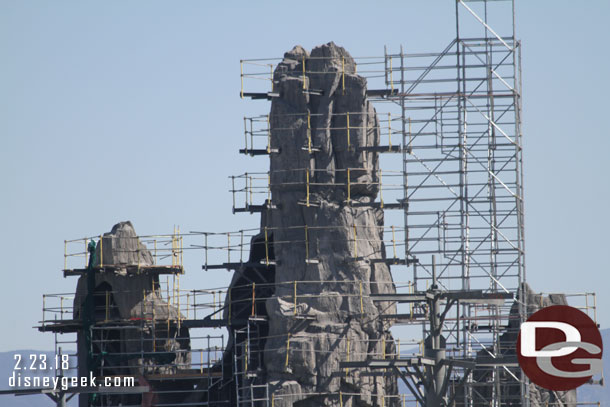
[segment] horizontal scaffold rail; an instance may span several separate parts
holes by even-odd
[[[348,149],[357,152],[400,153],[408,150],[403,145],[403,131],[407,132],[406,139],[410,140],[410,130],[413,123],[410,118],[404,119],[388,110],[387,113],[377,112],[377,126],[371,127],[370,123],[363,125],[363,117],[367,117],[370,113],[354,112],[330,113],[330,125],[326,124],[323,129],[334,134],[340,133],[345,139]],[[271,118],[279,118],[295,120],[300,120],[303,124],[303,129],[307,131],[307,141],[302,149],[314,153],[319,151],[312,138],[312,130],[315,126],[320,131],[318,119],[323,118],[325,124],[329,116],[316,113],[300,113],[273,114],[244,117],[244,148],[239,150],[242,154],[251,156],[281,154],[281,148],[272,144],[272,135],[282,136],[285,132],[294,132],[294,128],[271,127]],[[379,135],[379,145],[360,145],[364,133],[375,129]]]

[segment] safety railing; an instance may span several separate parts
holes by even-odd
[[[131,237],[121,236],[101,235],[69,240],[64,240],[64,270],[85,269],[89,265],[90,257],[90,244],[95,245],[95,250],[97,254],[95,266],[100,268],[116,266],[112,259],[104,258],[104,254],[110,250],[117,255],[127,258],[136,266],[148,266],[149,254],[152,259],[153,265],[162,265],[176,267],[182,267],[183,259],[183,236],[177,227],[172,234],[152,235],[144,235]],[[117,247],[111,243],[121,241],[128,243],[122,245],[127,247]],[[112,248],[104,248],[104,244],[112,244]]]
[[[294,73],[302,79],[304,91],[309,91],[307,84],[309,75],[340,75],[340,91],[344,92],[346,88],[346,75],[356,74],[367,79],[369,86],[383,86],[386,81],[386,60],[382,57],[353,57],[354,64],[350,65],[348,59],[344,57],[303,57],[297,61],[293,61],[297,64]],[[278,91],[273,75],[278,63],[282,62],[282,58],[263,58],[259,59],[245,59],[240,61],[240,97],[264,98],[259,94],[263,93],[269,98],[274,97],[273,93]],[[334,66],[334,70],[318,71],[312,68],[311,61],[330,61]]]
[[[375,190],[378,196],[375,204],[384,209],[404,208],[403,172],[398,171],[364,168],[335,169],[331,175],[327,170],[302,168],[296,169],[271,171],[267,172],[252,172],[231,176],[231,188],[233,207],[233,212],[260,212],[264,207],[275,208],[282,203],[272,201],[272,191],[295,189],[299,191],[302,199],[298,202],[306,207],[319,205],[315,194],[330,190],[339,190],[344,191],[344,198],[346,205],[362,205],[357,199],[359,195],[370,189]]]
[[[398,115],[389,111],[384,113],[377,112],[375,116],[377,120],[377,127],[370,121],[371,112],[352,112],[325,114],[319,114],[307,112],[303,113],[263,115],[244,117],[244,148],[239,151],[244,154],[253,156],[280,153],[280,146],[273,144],[272,133],[279,134],[285,131],[294,131],[294,127],[284,128],[276,126],[272,127],[272,120],[278,119],[300,121],[306,129],[306,143],[301,147],[311,153],[316,147],[311,132],[314,127],[318,130],[324,130],[338,134],[343,134],[348,150],[357,152],[368,151],[383,153],[389,152],[394,153],[402,152],[402,143],[403,119]],[[361,145],[361,139],[365,137],[362,132],[376,130],[379,135],[378,143],[374,145]],[[319,117],[325,120],[330,119],[332,125],[320,128],[318,122]],[[407,118],[406,130],[411,127],[411,122]],[[366,118],[370,118],[366,122],[362,122]]]

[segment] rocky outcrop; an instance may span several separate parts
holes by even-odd
[[[184,368],[190,368],[190,343],[188,330],[177,322],[181,316],[177,308],[167,303],[161,296],[158,275],[136,267],[153,266],[153,256],[137,236],[132,224],[128,221],[116,224],[109,233],[105,233],[95,248],[94,254],[90,260],[92,268],[86,273],[94,273],[93,281],[89,280],[90,276],[84,275],[79,278],[74,301],[74,319],[83,321],[83,327],[92,326],[90,337],[84,332],[78,332],[79,375],[86,376],[89,370],[97,376],[119,375],[146,376],[152,374],[170,374]],[[112,405],[133,401],[114,396],[116,400],[108,401]],[[80,405],[87,405],[86,396],[82,396]],[[89,287],[93,287],[93,292],[89,294]],[[175,397],[164,401],[175,401]],[[155,382],[149,382],[154,389]],[[135,267],[136,272],[128,272]]]
[[[528,390],[528,395],[531,407],[544,407],[548,406],[573,407],[577,406],[577,395],[576,390],[566,391],[552,391],[541,388],[530,382]],[[552,294],[545,296],[535,293],[525,282],[522,287],[522,296],[526,305],[525,315],[529,316],[543,308],[555,305],[568,305],[565,295],[561,294]],[[518,300],[514,302],[511,308],[508,327],[499,339],[500,353],[505,356],[516,356],[515,346],[517,342],[520,325]],[[521,407],[520,396],[520,383],[513,378],[520,376],[521,371],[515,368],[512,372],[500,371],[502,386],[501,390],[502,398],[502,405]],[[491,397],[491,387],[478,389],[473,404],[478,407],[489,406],[488,401]],[[491,380],[491,371],[482,368],[473,370],[473,378],[475,382],[486,382]],[[486,356],[488,351],[482,350],[478,356]]]
[[[264,363],[276,406],[361,406],[391,405],[391,399],[381,400],[384,396],[397,394],[396,378],[386,377],[365,369],[352,369],[346,375],[338,365],[350,351],[352,362],[384,354],[383,346],[391,347],[390,320],[379,318],[382,313],[395,313],[394,306],[372,302],[369,293],[395,292],[383,245],[383,211],[372,204],[378,192],[378,153],[359,151],[362,146],[377,146],[379,142],[378,121],[373,107],[366,97],[366,79],[356,74],[354,59],[342,48],[330,43],[313,49],[311,54],[298,46],[286,53],[274,72],[274,83],[281,96],[273,100],[270,115],[271,145],[281,152],[271,156],[270,171],[271,201],[276,207],[265,214],[261,225],[272,231],[275,244],[275,295],[266,301],[269,324],[269,338],[266,342]]]

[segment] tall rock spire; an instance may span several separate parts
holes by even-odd
[[[366,79],[357,74],[355,62],[348,52],[331,42],[313,49],[310,55],[300,45],[287,52],[274,72],[274,84],[281,97],[273,99],[270,115],[271,144],[280,153],[271,155],[270,172],[271,200],[274,206],[263,217],[262,226],[272,231],[276,261],[275,276],[275,295],[266,301],[269,324],[269,333],[264,354],[265,366],[276,406],[392,406],[392,399],[383,397],[397,394],[396,379],[373,374],[365,369],[342,370],[339,365],[349,353],[352,362],[391,353],[393,344],[389,330],[392,320],[379,318],[383,314],[395,313],[394,305],[372,302],[368,294],[396,292],[386,260],[383,239],[383,210],[374,204],[378,191],[379,160],[376,152],[361,151],[360,147],[378,145],[380,136],[377,116],[366,96]]]

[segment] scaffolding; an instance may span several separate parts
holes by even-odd
[[[443,356],[438,356],[440,343],[428,345],[425,359],[394,358],[392,362],[344,362],[345,367],[403,367],[395,370],[412,392],[414,404],[469,406],[529,405],[528,380],[516,363],[514,343],[507,344],[502,335],[517,335],[519,324],[528,317],[524,299],[525,268],[521,112],[521,45],[515,36],[515,1],[457,0],[455,4],[455,38],[441,52],[418,53],[384,50],[383,58],[371,57],[356,58],[357,73],[368,80],[367,96],[374,104],[379,120],[377,130],[381,136],[381,145],[354,147],[359,151],[401,156],[401,160],[384,159],[380,170],[373,175],[370,168],[348,168],[332,183],[314,183],[315,171],[308,168],[290,170],[290,177],[276,172],[242,174],[230,177],[234,212],[260,212],[277,208],[283,203],[271,200],[271,189],[304,190],[303,206],[317,205],[310,192],[315,188],[343,189],[349,206],[352,188],[378,186],[379,198],[372,206],[403,213],[402,225],[382,228],[386,237],[390,228],[392,239],[383,242],[394,251],[385,255],[396,276],[397,265],[406,267],[411,277],[407,292],[376,299],[408,304],[409,310],[395,315],[396,320],[421,325],[423,338],[442,339]],[[281,59],[241,60],[241,97],[257,100],[272,100],[283,97],[274,86],[273,72]],[[281,148],[273,144],[272,132],[270,115],[244,116],[244,146],[239,152],[251,156],[281,154]],[[348,112],[334,118],[333,123],[344,123],[325,130],[346,136],[348,148],[353,148],[349,132],[359,129],[349,120],[361,113]],[[318,151],[309,131],[314,114],[303,112],[293,116],[307,124],[308,138],[302,149],[313,155]],[[442,391],[421,384],[427,381],[425,370],[438,373],[437,384],[443,383]],[[312,72],[302,60],[303,87],[309,74],[322,75],[336,72]],[[306,259],[310,259],[311,241],[307,236],[312,227],[304,226]],[[440,320],[429,319],[430,309],[445,307]],[[341,63],[341,89],[345,92],[345,63]],[[585,293],[585,309],[590,312],[589,295]],[[352,234],[354,246],[358,242],[356,225]],[[319,90],[303,89],[311,95],[320,95]],[[274,183],[272,179],[288,179],[292,182]],[[396,222],[397,218],[386,212],[386,216]],[[427,301],[431,295],[437,297],[436,302]]]
[[[284,345],[276,350],[264,346],[269,338],[264,302],[278,297],[291,308],[295,320],[311,319],[305,305],[309,299],[336,291],[357,307],[351,318],[366,319],[364,300],[396,305],[396,313],[379,315],[399,326],[415,327],[414,335],[376,344],[377,353],[357,354],[353,338],[337,336],[334,343],[342,358],[340,375],[350,376],[359,367],[399,378],[405,384],[400,394],[369,394],[383,406],[529,406],[527,379],[518,367],[513,343],[503,339],[503,335],[515,333],[528,314],[524,298],[525,269],[521,113],[520,43],[515,36],[514,0],[455,1],[456,37],[441,52],[419,53],[384,50],[383,56],[355,58],[358,75],[368,79],[367,99],[375,105],[380,145],[360,145],[352,139],[358,130],[358,111],[338,114],[328,131],[344,135],[347,148],[361,154],[374,153],[382,155],[379,171],[368,167],[338,170],[334,182],[321,182],[311,168],[246,173],[230,176],[233,213],[259,213],[280,208],[283,202],[274,202],[271,190],[294,191],[304,198],[298,204],[308,207],[319,205],[314,192],[323,189],[342,191],[345,205],[363,205],[352,197],[354,192],[373,187],[379,192],[375,201],[365,205],[382,209],[388,222],[380,227],[358,224],[340,227],[354,261],[382,262],[392,267],[396,294],[378,294],[363,288],[362,281],[269,281],[265,279],[283,259],[274,256],[274,248],[289,245],[301,248],[305,264],[316,264],[320,236],[335,236],[338,228],[303,224],[287,229],[270,227],[223,232],[200,231],[135,237],[152,254],[153,264],[140,262],[142,252],[135,250],[132,264],[90,263],[92,240],[103,256],[103,235],[65,241],[63,276],[79,276],[123,270],[134,275],[152,275],[158,282],[136,294],[143,299],[138,319],[119,316],[114,298],[137,293],[107,289],[96,293],[94,320],[90,327],[90,358],[101,361],[96,372],[103,377],[126,376],[137,360],[142,376],[140,392],[100,396],[92,405],[139,405],[145,397],[161,399],[177,393],[193,396],[164,405],[274,407],[280,401],[273,392],[264,376],[263,350],[280,352],[288,365],[292,354],[290,333],[281,338]],[[57,350],[77,341],[61,337],[83,331],[73,294],[45,294],[40,331],[55,332]],[[241,97],[267,101],[282,97],[274,84],[273,72],[280,59],[241,60]],[[242,154],[253,157],[283,154],[273,142],[270,113],[245,117]],[[204,271],[223,269],[235,271],[239,282],[227,287],[185,289],[180,286],[184,255],[198,256]],[[583,293],[569,299],[596,321],[595,294]],[[358,246],[368,243],[371,235],[381,236],[381,252],[359,255]],[[360,393],[350,392],[308,394],[332,397],[342,406]],[[301,149],[313,156],[319,151],[310,133]],[[197,329],[228,329],[228,339],[222,334],[193,334]],[[310,129],[315,113],[295,114]],[[345,60],[341,61],[341,89],[345,92]],[[75,353],[70,356],[71,367],[80,372]],[[303,78],[312,73],[303,59]],[[320,90],[303,89],[311,95],[320,95]],[[152,298],[167,309],[147,303]],[[189,346],[171,347],[188,340]],[[254,279],[243,271],[253,270]],[[299,237],[280,239],[279,235]]]

